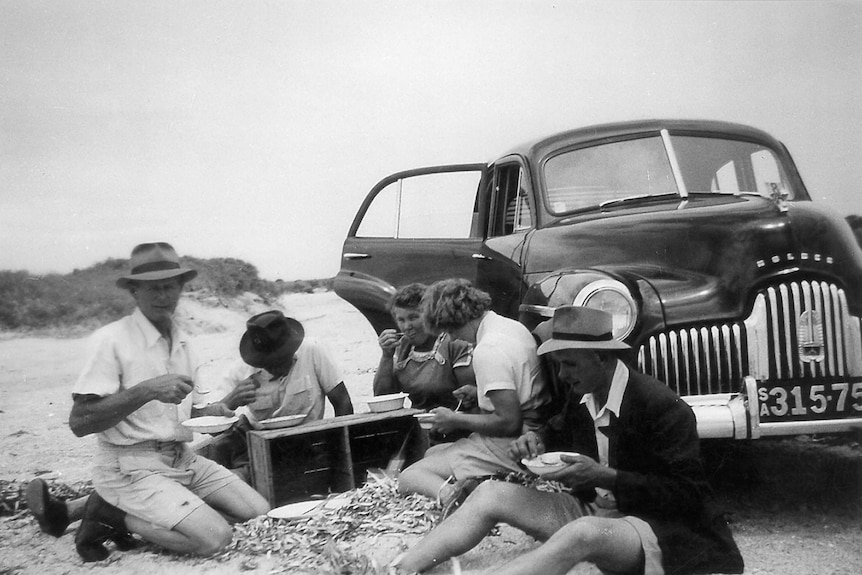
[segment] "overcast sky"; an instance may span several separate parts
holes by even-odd
[[[266,279],[328,278],[338,271],[341,244],[357,207],[372,185],[391,172],[426,165],[489,160],[515,143],[561,130],[599,122],[657,117],[706,118],[746,123],[768,131],[787,144],[813,197],[841,214],[862,213],[862,1],[727,2],[436,1],[149,1],[145,2],[0,0],[0,268],[65,273],[113,257],[126,258],[136,242],[169,240],[182,255],[238,257],[255,264]]]

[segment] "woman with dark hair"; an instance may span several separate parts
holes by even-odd
[[[389,329],[381,331],[378,340],[382,353],[373,384],[374,395],[379,395],[403,392],[408,394],[413,408],[426,410],[442,406],[454,411],[468,408],[475,404],[475,381],[471,364],[472,354],[472,344],[451,338],[445,331],[438,334],[427,330],[419,307],[426,285],[415,283],[400,288],[393,296],[389,305],[389,310],[399,330]]]
[[[429,330],[447,332],[451,337],[473,343],[473,365],[477,386],[478,413],[464,413],[441,407],[431,410],[435,415],[432,430],[447,433],[459,430],[471,432],[469,436],[453,443],[435,446],[429,449],[424,458],[405,469],[399,477],[399,489],[405,493],[419,493],[438,498],[445,511],[451,510],[465,494],[473,478],[501,471],[521,472],[521,467],[509,454],[509,443],[527,430],[538,427],[540,418],[539,409],[546,401],[545,384],[533,336],[526,327],[514,320],[503,317],[490,310],[491,297],[464,279],[449,279],[432,284],[424,293],[421,306],[426,326]]]

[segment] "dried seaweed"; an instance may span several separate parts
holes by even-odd
[[[290,521],[265,517],[260,517],[235,527],[234,543],[217,559],[225,561],[244,556],[251,563],[255,556],[265,556],[279,566],[270,573],[301,573],[379,575],[388,573],[388,567],[381,565],[372,557],[353,549],[359,544],[366,543],[382,535],[422,535],[432,528],[439,516],[440,508],[433,500],[419,495],[404,496],[398,493],[393,478],[370,478],[366,484],[344,495],[345,502],[337,508],[326,508],[307,519]]]

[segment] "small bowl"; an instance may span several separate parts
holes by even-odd
[[[422,429],[430,430],[433,426],[435,414],[431,413],[420,413],[414,415],[414,418],[418,420],[419,424]]]
[[[263,430],[277,429],[295,426],[302,422],[307,416],[302,414],[292,415],[277,417],[259,421],[258,423]]]
[[[561,461],[561,455],[576,456],[580,454],[573,452],[550,452],[542,454],[534,458],[525,458],[521,460],[522,464],[533,473],[537,475],[542,475],[563,469],[568,464]]]
[[[237,416],[228,417],[224,416],[202,416],[183,421],[182,425],[194,432],[211,434],[215,433],[219,433],[228,429],[239,420]]]
[[[370,410],[375,413],[391,411],[400,409],[404,407],[404,400],[409,396],[404,393],[397,393],[395,394],[390,394],[377,396],[367,401]]]

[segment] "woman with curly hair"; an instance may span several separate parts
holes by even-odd
[[[521,466],[509,455],[509,443],[524,432],[538,426],[539,408],[546,402],[545,383],[537,353],[536,342],[528,329],[517,321],[500,316],[490,309],[491,297],[464,279],[449,279],[432,284],[424,293],[421,304],[425,323],[429,330],[446,332],[454,339],[460,339],[474,344],[473,365],[477,387],[478,413],[461,413],[441,406],[430,411],[435,414],[433,430],[443,433],[466,429],[470,435],[453,443],[434,446],[427,451],[424,458],[405,469],[399,477],[399,489],[404,493],[420,493],[432,497],[437,496],[446,514],[461,502],[476,477],[493,474],[499,471],[522,471]]]

